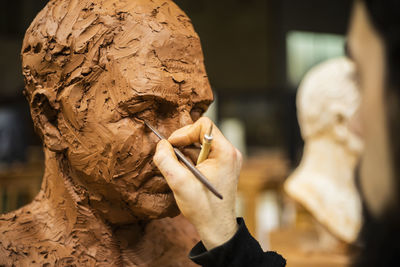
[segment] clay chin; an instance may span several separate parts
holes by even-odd
[[[179,214],[172,192],[152,161],[157,140],[136,117],[144,118],[167,136],[175,130],[198,119],[212,101],[213,97],[205,70],[200,41],[187,16],[171,1],[55,0],[49,2],[32,23],[25,35],[22,50],[23,73],[25,78],[25,94],[29,102],[35,127],[44,142],[45,160],[45,173],[40,193],[31,204],[0,218],[0,264],[32,265],[74,263],[80,266],[104,265],[117,266],[191,266],[186,254],[198,238],[194,230],[181,216],[171,218]]]

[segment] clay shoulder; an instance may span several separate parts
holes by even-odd
[[[17,210],[12,211],[8,213],[2,214],[0,214],[0,235],[4,233],[6,233],[16,228],[24,227],[23,226],[23,225],[34,221],[35,216],[32,212],[32,203],[31,203]]]
[[[25,231],[27,226],[25,223],[26,221],[29,227],[29,221],[33,221],[33,216],[27,211],[25,207],[16,210],[5,214],[0,214],[0,266],[15,266],[18,262],[18,266],[22,264],[21,260],[25,257],[26,249],[27,244],[31,244],[34,240],[29,238],[25,236],[26,240],[21,239],[21,234]]]
[[[1,214],[0,217],[0,235],[2,235],[6,233],[12,229],[17,225],[19,220],[16,219],[20,217],[21,216],[26,217],[30,217],[29,215],[31,214],[24,212],[23,208],[4,214]]]
[[[46,214],[36,214],[34,206],[32,203],[17,210],[13,211],[9,213],[0,215],[0,249],[5,247],[7,249],[14,246],[17,248],[24,244],[24,246],[28,246],[28,244],[34,244],[38,239],[38,237],[43,237],[43,232],[46,225],[45,221],[37,218],[46,218]]]
[[[55,242],[59,236],[50,236],[44,232],[50,228],[45,221],[47,217],[45,214],[35,212],[35,207],[29,205],[17,210],[6,214],[0,215],[0,266],[53,266],[62,261],[72,261],[68,249]]]

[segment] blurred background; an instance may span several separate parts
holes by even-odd
[[[307,224],[307,212],[287,198],[282,191],[282,184],[301,159],[302,143],[296,116],[296,90],[304,74],[313,66],[327,59],[344,55],[345,37],[352,1],[341,0],[174,0],[187,13],[202,41],[206,67],[211,84],[217,98],[207,114],[217,123],[224,133],[243,153],[246,157],[239,185],[238,214],[245,217],[250,230],[260,241],[265,249],[276,249],[290,259],[290,266],[313,266],[309,259],[314,257],[316,266],[347,266],[348,248],[343,249],[340,245],[329,251],[318,251],[298,245],[305,239],[316,239],[315,229]],[[0,213],[8,212],[30,202],[39,190],[43,171],[43,158],[40,139],[34,133],[27,103],[22,93],[23,85],[19,54],[24,33],[35,16],[46,4],[47,0],[15,0],[4,1],[0,15]]]

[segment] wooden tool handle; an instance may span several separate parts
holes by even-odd
[[[205,137],[203,140],[202,148],[199,155],[196,166],[208,158],[210,152],[211,146],[211,141],[208,141]]]

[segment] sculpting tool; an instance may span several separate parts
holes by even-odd
[[[201,172],[188,160],[180,150],[174,147],[173,148],[175,153],[178,159],[180,159],[184,164],[203,185],[208,189],[216,196],[221,199],[223,199],[223,197],[213,186]],[[144,124],[161,140],[166,139],[166,138],[144,120],[143,119]]]
[[[212,133],[213,125],[212,123],[211,125],[208,132],[204,136],[201,150],[197,161],[197,165],[207,159],[210,152],[211,147],[211,143],[213,139]]]

